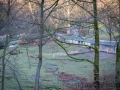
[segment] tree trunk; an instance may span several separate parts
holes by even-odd
[[[120,40],[117,44],[116,55],[116,90],[120,90],[120,42],[119,44]]]
[[[37,68],[36,76],[35,85],[35,90],[39,90],[39,83],[40,75],[40,71],[42,63],[42,41],[44,28],[44,19],[42,18],[44,18],[43,14],[44,16],[43,8],[44,4],[44,0],[42,0],[40,6],[41,11],[40,15],[41,13],[40,18],[41,20],[39,28],[38,26],[39,32],[39,36],[40,34],[39,41],[39,46],[38,44],[39,50],[39,55],[38,56],[39,60]]]
[[[1,90],[4,90],[4,83],[5,71],[5,59],[6,53],[8,42],[8,34],[7,36],[5,44],[5,47],[3,52],[2,63],[2,81]]]
[[[116,50],[116,90],[120,90],[120,22],[119,24],[120,20],[120,0],[118,0],[119,6],[119,23],[118,21],[119,25],[119,28],[118,33],[119,31],[119,36]]]
[[[98,26],[97,13],[97,0],[93,0],[93,4],[94,16],[94,23],[95,37],[95,50],[94,63],[94,79],[95,89],[98,90],[99,90],[100,86],[99,79],[99,31]]]
[[[3,53],[2,62],[2,84],[1,82],[2,86],[1,84],[1,90],[4,90],[4,84],[5,70],[5,60],[6,52],[8,44],[8,40],[9,36],[7,35],[9,35],[10,27],[10,22],[9,18],[10,14],[10,0],[7,1],[8,9],[6,18],[7,20],[7,29],[6,33],[7,33],[6,37],[5,46]]]

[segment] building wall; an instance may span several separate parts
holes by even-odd
[[[59,37],[59,41],[60,40],[63,42],[77,44],[86,45],[94,47],[94,43],[92,42],[88,42],[80,40],[77,40],[64,38],[61,36],[57,36]],[[100,44],[99,49],[99,51],[103,51],[109,53],[116,53],[116,46],[112,45],[110,45]]]

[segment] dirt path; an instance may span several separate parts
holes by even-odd
[[[73,51],[67,52],[71,55],[76,55],[83,54],[87,54],[88,56],[86,57],[93,58],[94,56],[94,51],[86,48],[84,48],[84,49],[76,51]],[[114,53],[100,52],[100,59],[113,58],[115,58],[115,54]],[[56,56],[66,56],[68,55],[64,52],[65,53],[61,52],[57,52],[59,53],[53,53],[53,57]]]

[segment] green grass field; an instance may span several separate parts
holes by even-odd
[[[65,52],[58,45],[51,41],[52,42],[50,42],[43,46],[43,62],[41,70],[41,78],[40,83],[44,89],[41,90],[67,90],[67,88],[63,85],[63,81],[60,80],[57,75],[54,75],[56,69],[58,69],[59,73],[64,73],[75,76],[76,77],[84,78],[88,81],[86,82],[93,82],[93,65],[92,65],[88,62],[85,61],[81,62],[76,62],[72,59],[65,55],[64,56]],[[11,55],[10,58],[8,54],[5,59],[9,58],[9,59],[6,64],[5,85],[6,88],[9,88],[9,90],[16,90],[16,88],[19,88],[17,81],[17,79],[18,79],[20,83],[23,90],[33,90],[33,89],[35,85],[35,77],[38,60],[37,58],[33,58],[30,56],[37,56],[38,54],[38,47],[34,45],[29,45],[28,47],[23,45],[24,46],[19,46],[18,50],[19,49],[21,53],[17,55]],[[102,77],[107,75],[111,75],[115,73],[115,54],[110,54],[101,52],[100,55],[100,75],[101,79]],[[94,52],[90,52],[90,53],[79,54],[73,55],[71,56],[78,58],[87,58],[91,60],[93,60],[94,56]],[[68,51],[86,50],[86,49],[78,45],[68,45],[64,44],[64,45]],[[76,79],[71,82],[73,83],[77,81],[80,82]],[[64,55],[55,54],[57,53],[61,53]],[[63,89],[58,89],[61,88]]]

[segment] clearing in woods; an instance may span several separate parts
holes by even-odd
[[[43,46],[43,62],[41,70],[41,79],[40,79],[42,87],[43,88],[47,90],[47,88],[56,88],[59,90],[58,88],[62,88],[64,90],[79,90],[86,87],[84,85],[89,83],[88,87],[93,81],[93,65],[92,65],[88,62],[85,61],[81,62],[76,62],[72,59],[67,56],[62,48],[61,48],[56,44],[52,41],[50,42],[49,42]],[[21,83],[22,88],[24,88],[24,90],[33,90],[34,86],[36,70],[38,60],[36,57],[38,54],[38,49],[37,45],[21,45],[23,46],[19,46],[18,50],[19,49],[21,53],[17,55],[11,55],[8,62],[9,66],[10,64],[14,66],[10,66],[15,69],[20,83]],[[114,81],[115,65],[115,54],[110,53],[100,52],[100,81],[103,82],[108,83],[106,82],[113,83]],[[63,44],[68,51],[73,57],[80,58],[87,58],[91,60],[95,59],[94,58],[94,51],[91,50],[87,48],[83,47],[79,45],[69,45]],[[6,80],[6,86],[7,84],[9,89],[10,88],[18,85],[14,79],[13,78],[9,78],[9,80]],[[12,77],[13,74],[11,73],[12,71],[13,70],[8,67],[5,68],[7,69],[6,72],[7,76]],[[112,88],[114,88],[114,84],[113,87],[111,84]],[[11,83],[9,82],[14,81]],[[109,88],[111,88],[110,85]]]

